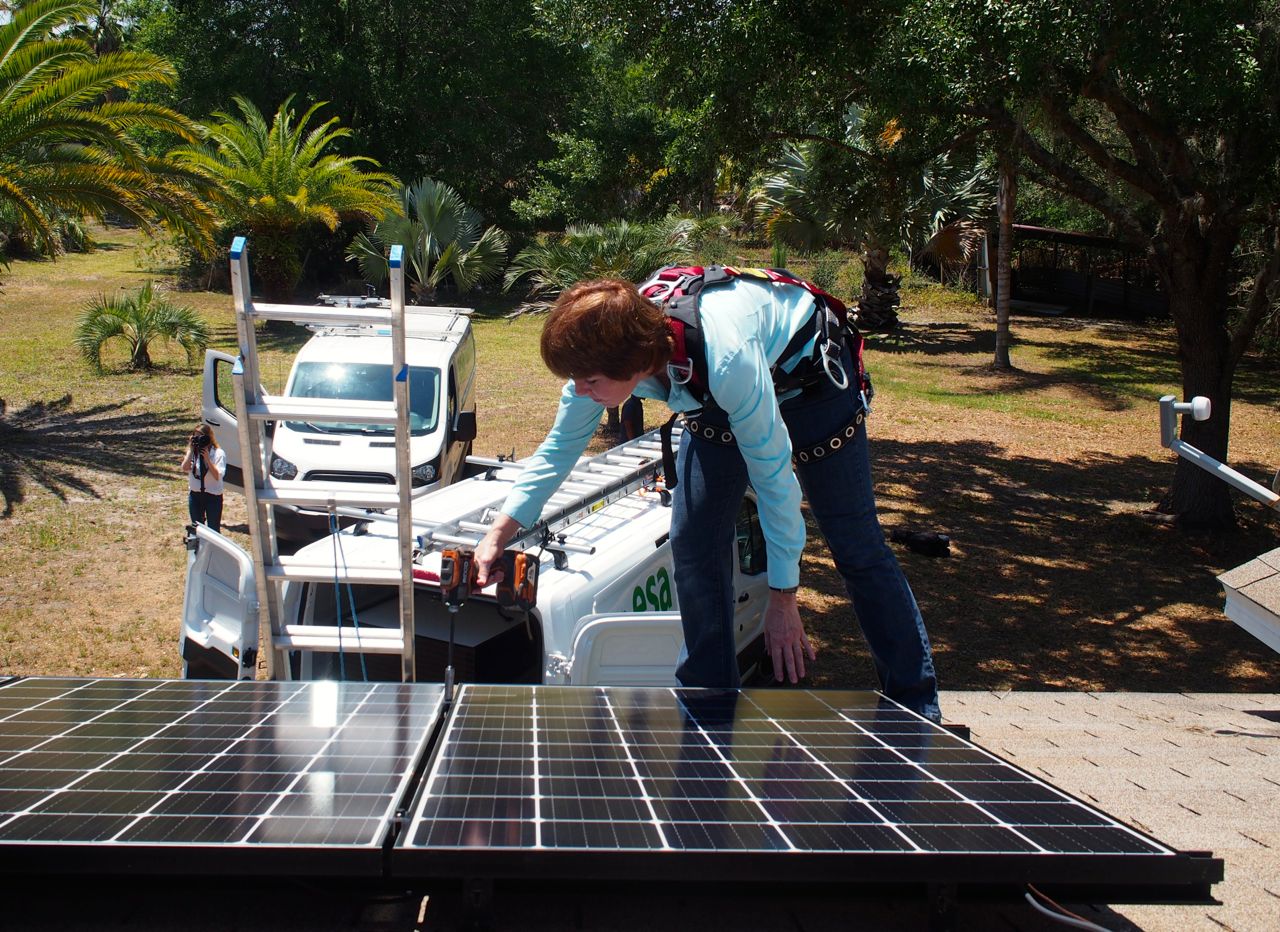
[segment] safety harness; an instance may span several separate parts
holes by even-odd
[[[770,371],[776,395],[817,385],[824,378],[843,390],[854,376],[867,411],[873,391],[863,363],[864,340],[856,328],[844,303],[820,288],[781,269],[722,266],[670,266],[659,270],[639,287],[640,293],[664,309],[672,335],[674,348],[666,370],[672,383],[683,385],[704,407],[715,403],[710,391],[708,369],[700,312],[701,295],[708,289],[728,284],[737,278],[748,278],[773,285],[793,285],[804,289],[814,296],[814,311],[809,322],[792,336]],[[668,490],[677,485],[671,436],[676,414],[661,427],[664,473]],[[788,372],[781,365],[792,358],[812,339],[812,351]],[[698,431],[722,443],[735,443],[730,430]],[[840,358],[847,341],[856,372],[846,373]],[[807,463],[809,451],[800,451],[796,456]]]

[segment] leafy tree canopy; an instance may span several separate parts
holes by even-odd
[[[138,23],[138,43],[175,61],[180,81],[162,97],[200,119],[227,107],[231,95],[242,95],[264,111],[295,92],[307,101],[328,101],[332,112],[352,131],[351,150],[372,156],[400,178],[435,177],[455,186],[464,199],[493,217],[505,213],[538,162],[556,155],[550,134],[561,131],[565,104],[583,79],[578,47],[549,40],[537,28],[538,6],[529,0],[477,0],[465,3],[430,4],[407,0],[299,0],[288,3],[265,3],[247,0],[134,0],[132,12]]]
[[[1280,21],[1275,0],[1172,0],[1157,4],[1120,0],[1069,3],[1052,0],[1006,2],[918,0],[907,5],[870,75],[877,97],[902,112],[907,123],[924,135],[988,130],[1007,160],[1044,187],[1096,209],[1126,243],[1146,253],[1168,296],[1177,332],[1184,396],[1208,395],[1215,413],[1209,422],[1183,421],[1182,438],[1220,459],[1226,458],[1232,381],[1236,367],[1274,302],[1273,289],[1280,280]],[[1164,507],[1189,524],[1221,525],[1232,521],[1228,488],[1181,460]]]

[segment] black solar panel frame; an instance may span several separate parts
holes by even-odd
[[[368,844],[214,843],[111,842],[98,840],[38,841],[16,839],[0,842],[0,870],[11,874],[226,875],[385,877],[387,851],[398,829],[397,813],[401,802],[411,789],[443,720],[443,688],[438,684],[413,685],[352,683],[335,686],[374,687],[372,694],[405,704],[404,716],[418,715],[429,722],[403,741],[396,739],[397,752],[386,759],[402,760],[387,792],[366,794],[384,799],[387,806],[368,818],[385,822]],[[235,681],[93,680],[78,678],[32,677],[16,678],[0,686],[0,698],[9,687],[25,684],[90,683],[123,684],[189,684],[195,688],[257,690],[265,695],[274,690],[281,696],[314,686],[305,682],[282,683]],[[193,777],[234,790],[237,796],[253,795],[253,787],[226,786],[244,782],[246,775],[234,770],[200,769]],[[304,772],[249,774],[248,783],[276,779],[280,782]],[[67,779],[51,780],[45,797],[67,794]],[[313,817],[283,816],[304,830]],[[351,779],[357,786],[362,777],[337,774],[336,780]],[[371,783],[386,782],[386,774],[371,774]],[[262,813],[244,815],[246,823],[262,818]],[[212,741],[211,748],[231,742],[224,738]],[[167,719],[157,713],[154,723],[157,727]],[[98,791],[100,798],[111,796],[110,788]],[[342,728],[335,728],[330,739],[336,739]],[[338,794],[345,801],[354,794]],[[0,767],[0,785],[6,772]],[[91,737],[81,743],[92,745]],[[133,810],[126,820],[137,816]]]
[[[1032,782],[1126,830],[1169,854],[1051,854],[903,852],[745,851],[475,847],[416,847],[412,843],[416,817],[429,786],[428,779],[446,748],[447,724],[432,749],[413,797],[405,807],[406,825],[394,845],[388,865],[396,878],[479,878],[557,881],[739,883],[919,885],[952,885],[975,889],[1023,888],[1028,883],[1048,889],[1096,896],[1106,901],[1208,901],[1212,885],[1223,878],[1223,862],[1209,853],[1177,851],[1154,838],[977,745],[923,719],[877,692],[855,691],[874,696],[879,704],[899,710],[1007,767]],[[462,685],[450,713],[454,716],[468,691],[511,688]],[[632,687],[568,687],[610,691]],[[521,687],[536,690],[562,687]],[[835,692],[814,690],[819,696]],[[755,690],[736,691],[750,696]]]

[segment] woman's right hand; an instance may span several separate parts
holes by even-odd
[[[502,579],[502,573],[500,562],[507,545],[521,527],[515,520],[505,514],[500,516],[494,522],[490,530],[477,546],[473,557],[476,574],[476,585],[481,588]]]

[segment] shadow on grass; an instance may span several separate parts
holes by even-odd
[[[71,394],[53,401],[32,403],[23,408],[0,413],[0,496],[4,497],[0,519],[9,518],[26,497],[28,488],[34,483],[64,501],[73,493],[99,498],[99,491],[82,475],[81,466],[120,477],[172,478],[192,424],[190,413],[176,409],[161,412],[121,413],[134,399],[82,409],[74,408]]]
[[[927,356],[980,353],[989,356],[994,354],[994,328],[963,322],[904,322],[895,330],[888,333],[866,334],[866,349],[868,353],[899,354],[921,354]]]
[[[257,329],[256,342],[259,352],[272,351],[294,354],[313,336],[313,332],[305,327],[288,324],[281,324],[277,327],[261,327]],[[210,327],[209,347],[221,349],[234,355],[238,344],[238,333],[236,325],[232,322],[214,325]]]
[[[1144,514],[1172,476],[1169,466],[1146,457],[1093,454],[1067,463],[1007,454],[999,445],[985,442],[911,443],[872,441],[876,475],[882,489],[879,504],[885,525],[944,532],[952,537],[953,557],[936,559],[898,551],[933,638],[942,687],[954,689],[1114,689],[1168,691],[1276,690],[1280,685],[1280,663],[1272,653],[1221,615],[1221,591],[1214,575],[1275,546],[1278,525],[1252,501],[1239,506],[1241,529],[1216,536],[1190,536]],[[803,574],[806,585],[827,596],[805,617],[826,646],[816,670],[817,685],[849,687],[874,684],[874,676],[838,577],[813,526]]]
[[[1118,411],[1154,401],[1153,386],[1179,384],[1181,378],[1175,351],[1173,330],[1166,324],[1152,325],[1067,319],[1050,321],[1038,320],[1028,327],[1013,323],[1013,361],[1017,366],[1019,348],[1032,349],[1054,366],[1051,372],[1036,372],[1020,369],[1005,372],[989,371],[1003,393],[1035,393],[1054,386],[1066,386],[1109,410]],[[994,352],[994,327],[964,322],[907,322],[894,333],[870,335],[867,344],[874,379],[874,355],[975,356],[969,372],[988,367]],[[1254,404],[1275,405],[1280,393],[1280,369],[1273,360],[1257,356],[1245,356],[1236,372],[1232,398]]]

